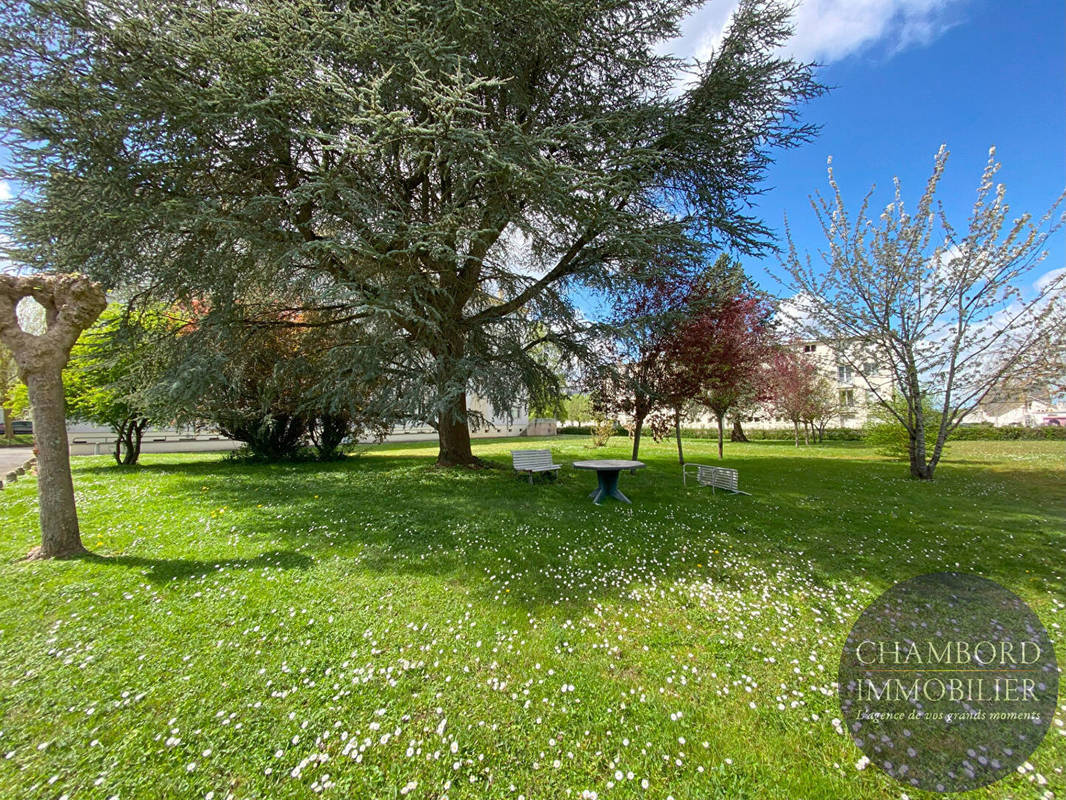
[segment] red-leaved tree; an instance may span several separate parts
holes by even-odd
[[[617,334],[617,365],[595,375],[592,393],[597,406],[605,416],[627,418],[632,431],[632,459],[638,458],[643,429],[647,424],[657,442],[669,431],[670,413],[675,404],[682,403],[684,391],[674,361],[677,334],[691,315],[698,298],[699,282],[672,265],[651,270],[648,275],[636,277],[615,298],[611,322]]]
[[[676,346],[671,354],[682,384],[688,395],[714,413],[718,429],[718,456],[723,459],[724,418],[732,409],[764,400],[768,397],[765,365],[773,351],[772,328],[772,307],[766,299],[746,287],[711,304],[687,320],[675,336]],[[684,464],[679,437],[679,460]]]
[[[768,365],[768,383],[770,402],[777,416],[787,419],[793,423],[795,444],[798,448],[800,426],[812,416],[812,405],[817,399],[819,392],[819,376],[816,366],[801,354],[785,349],[777,349]],[[805,443],[807,439],[807,429],[804,424]]]
[[[619,415],[630,419],[633,432],[633,459],[637,459],[643,427],[647,426],[658,442],[673,428],[676,434],[680,464],[685,463],[679,430],[685,407],[695,401],[711,407],[719,421],[719,455],[722,456],[721,429],[723,415],[741,401],[763,399],[762,367],[771,352],[770,322],[772,310],[768,302],[751,288],[737,263],[722,255],[710,266],[686,272],[678,269],[658,270],[651,276],[635,282],[615,303],[615,323],[620,332],[621,364],[608,381],[601,381],[600,397]]]

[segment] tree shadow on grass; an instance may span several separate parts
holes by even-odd
[[[103,464],[81,465],[74,462],[76,472],[95,475],[150,474],[154,473],[190,476],[201,475],[229,475],[247,472],[267,474],[307,469],[327,472],[345,470],[357,464],[390,459],[384,458],[363,459],[359,456],[349,456],[344,459],[324,461],[310,460],[301,460],[270,462],[243,461],[230,459],[220,453],[218,458],[184,462],[153,462],[128,465],[117,465],[112,459]],[[397,457],[414,462],[425,460],[416,456]],[[214,455],[210,451],[191,455]]]
[[[307,555],[291,551],[275,551],[248,558],[233,558],[213,560],[178,559],[161,559],[124,555],[105,556],[93,553],[77,556],[77,560],[96,565],[126,567],[140,570],[151,582],[159,584],[205,576],[218,571],[239,570],[273,570],[308,569],[313,563],[313,559]]]
[[[590,604],[633,583],[692,576],[739,584],[746,578],[723,560],[727,552],[771,574],[787,565],[821,584],[867,580],[884,585],[956,564],[1018,588],[1038,579],[1044,590],[1066,590],[1057,559],[1066,536],[1066,515],[1031,486],[1054,477],[1039,469],[1014,477],[999,471],[942,465],[938,483],[909,481],[903,465],[891,462],[813,457],[811,453],[738,454],[723,463],[741,468],[741,486],[754,495],[746,498],[682,485],[674,456],[652,451],[645,457],[650,468],[622,476],[621,488],[635,504],[594,506],[587,498],[595,477],[565,466],[557,482],[531,485],[508,471],[439,470],[427,455],[378,453],[363,458],[323,464],[241,465],[219,460],[145,465],[144,474],[167,476],[168,489],[208,508],[223,505],[238,515],[245,534],[308,554],[306,566],[317,556],[357,557],[364,568],[399,576],[429,576],[461,583],[488,602],[507,592],[508,601],[530,606]],[[162,566],[130,560],[129,566],[148,566],[159,581],[204,574],[227,562],[161,562]],[[587,455],[572,444],[555,447],[560,464]],[[233,559],[246,568],[272,566],[263,559]],[[501,464],[509,459],[498,445],[486,454]]]

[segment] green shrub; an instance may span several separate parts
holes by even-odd
[[[750,441],[792,441],[794,437],[794,429],[790,426],[779,428],[752,428],[744,427],[744,432]],[[825,428],[823,439],[827,441],[861,441],[863,437],[863,430],[856,428]],[[717,428],[682,428],[682,434],[684,438],[700,439],[717,439]],[[726,437],[730,432],[727,428]]]
[[[951,433],[949,439],[957,441],[1000,441],[1023,440],[1053,440],[1066,441],[1066,427],[1049,425],[1032,427],[1018,426],[1010,426],[994,427],[988,424],[980,424],[968,425],[964,424]]]
[[[871,406],[869,419],[863,431],[865,442],[879,454],[901,460],[909,460],[910,450],[910,436],[908,431],[891,412],[881,406]],[[927,454],[932,451],[936,443],[942,415],[927,401],[922,401],[926,425],[925,430],[925,444]],[[896,411],[902,416],[907,416],[906,400],[898,397],[893,403]]]
[[[570,426],[562,426],[557,429],[559,434],[564,435],[581,435],[590,436],[595,433],[595,426],[581,425],[574,425]],[[628,436],[628,431],[622,426],[616,423],[616,427],[612,436]]]

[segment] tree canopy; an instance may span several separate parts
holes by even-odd
[[[698,402],[711,408],[719,420],[721,457],[721,419],[728,410],[747,398],[758,399],[763,363],[770,356],[772,307],[748,281],[739,263],[722,254],[711,263],[656,263],[637,275],[614,297],[612,322],[617,335],[617,367],[605,366],[597,378],[597,397],[613,414],[631,420],[633,428],[633,460],[638,457],[642,428],[646,423],[656,441],[662,439],[672,427],[677,435],[679,460],[683,463],[679,426],[687,408]]]
[[[749,209],[773,150],[807,141],[814,129],[797,119],[797,105],[820,91],[810,67],[779,55],[789,32],[789,5],[775,0],[742,0],[719,47],[706,62],[685,62],[662,51],[696,0],[634,0],[562,3],[533,0],[274,3],[39,0],[4,15],[0,48],[0,117],[24,192],[6,216],[18,258],[44,270],[76,265],[109,287],[126,286],[151,299],[203,301],[220,310],[249,294],[263,298],[262,321],[292,309],[318,312],[345,334],[330,352],[347,368],[384,369],[393,377],[384,386],[405,416],[438,426],[441,464],[471,463],[466,392],[476,392],[500,412],[533,393],[544,374],[532,352],[548,330],[559,351],[581,354],[584,325],[570,298],[575,285],[608,289],[626,264],[648,263],[653,253],[724,247],[747,253],[766,247],[770,233]]]
[[[143,432],[153,420],[152,392],[167,367],[165,346],[161,348],[159,340],[167,340],[176,324],[160,309],[153,309],[131,316],[122,304],[111,303],[92,326],[83,332],[72,349],[64,374],[64,386],[67,416],[110,427],[116,435],[114,458],[120,466],[138,463]]]

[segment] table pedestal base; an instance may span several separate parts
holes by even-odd
[[[607,497],[611,497],[629,504],[632,502],[618,489],[618,481],[620,470],[597,470],[598,484],[598,488],[588,495],[592,499],[597,506]]]

